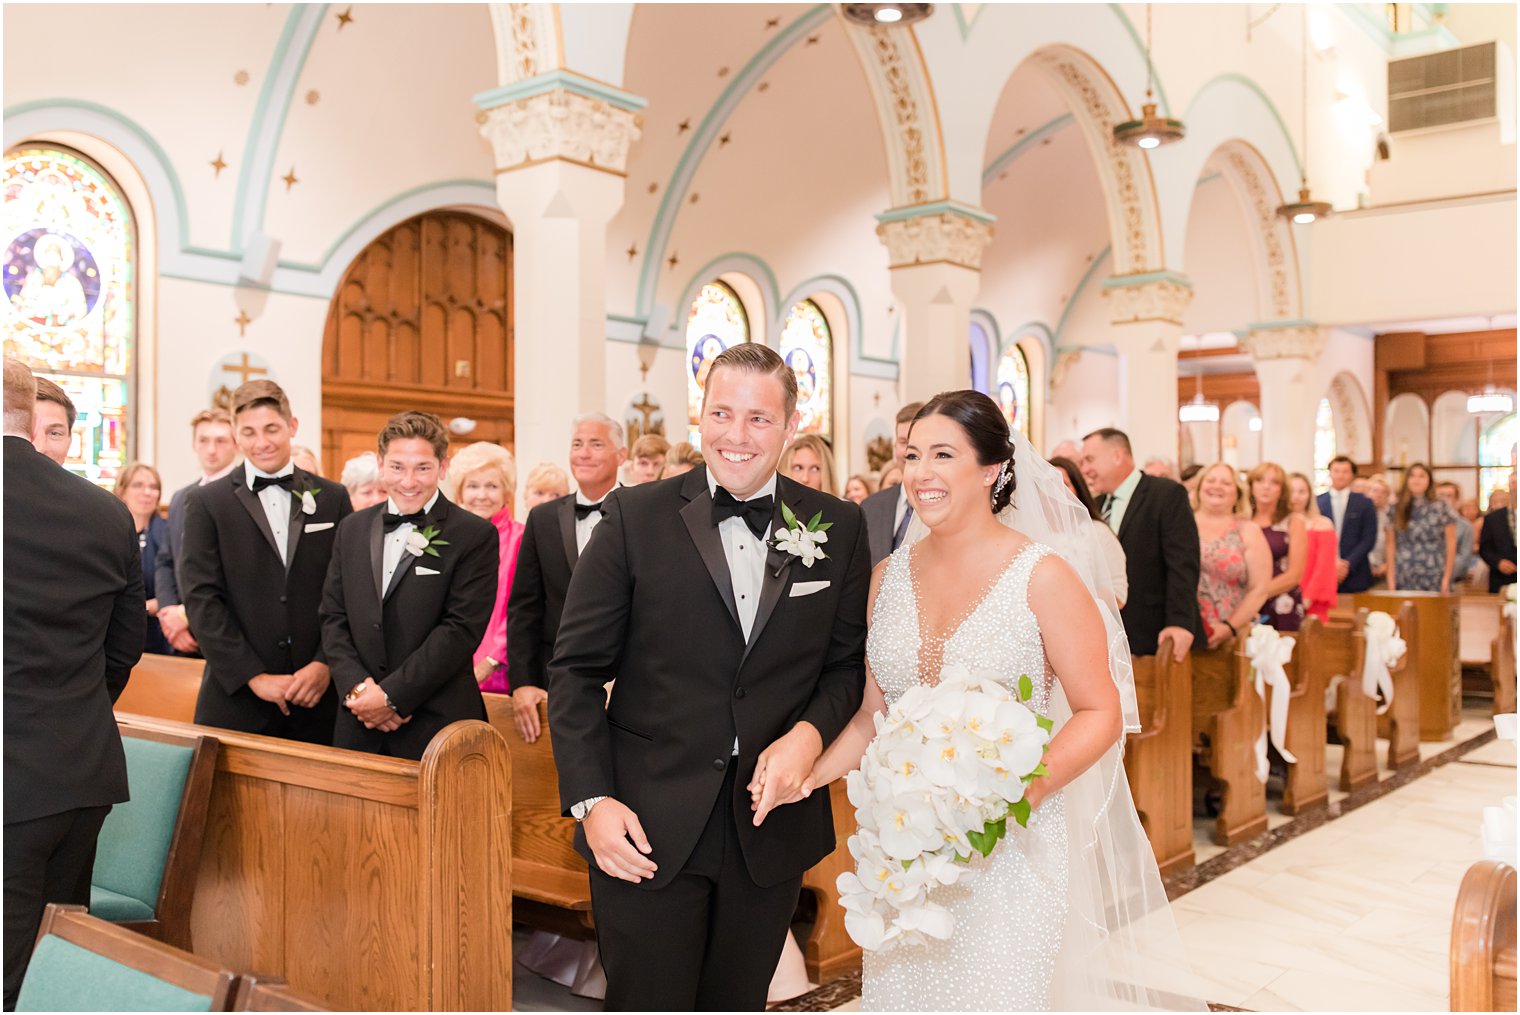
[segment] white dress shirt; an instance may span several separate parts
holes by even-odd
[[[1349,498],[1350,487],[1341,490],[1331,489],[1329,495],[1332,511],[1333,526],[1338,537],[1341,533]]]
[[[742,517],[734,516],[723,520],[718,527],[730,573],[733,592],[743,635],[747,643],[758,611],[758,602],[762,587],[767,556],[766,537],[756,537]],[[775,495],[777,481],[774,473],[761,488],[742,500],[747,501]],[[716,496],[718,483],[710,471],[707,476],[710,495]]]
[[[382,601],[394,574],[402,560],[407,535],[417,528],[412,522],[404,522],[385,534],[383,549],[383,572],[380,593]],[[439,494],[437,490],[422,509],[424,513],[431,511],[438,500]],[[392,498],[387,497],[386,512],[393,514],[402,514]]]
[[[290,524],[292,493],[279,486],[266,486],[256,494],[264,509],[282,562],[288,565],[288,532]],[[248,487],[252,490],[255,477],[276,478],[293,474],[294,464],[289,462],[278,472],[266,473],[245,461],[245,477]]]
[[[1108,503],[1107,521],[1112,532],[1118,534],[1129,505],[1133,498],[1140,481],[1141,473],[1140,469],[1133,469],[1111,496]]]
[[[583,553],[592,533],[603,517],[602,513],[598,510],[589,513],[583,517],[577,517],[575,525],[575,531],[577,546],[577,553]],[[599,504],[600,500],[594,501],[588,498],[578,490],[576,495],[576,504],[581,505]],[[621,484],[616,482],[611,489],[616,490]]]

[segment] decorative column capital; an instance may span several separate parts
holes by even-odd
[[[1299,321],[1286,321],[1251,325],[1249,330],[1239,339],[1240,348],[1257,361],[1284,359],[1315,360],[1322,351],[1326,341],[1323,329],[1311,322]]]
[[[482,135],[493,145],[498,174],[551,160],[565,161],[625,177],[630,146],[641,135],[643,99],[561,69],[556,70],[474,96]]]
[[[944,201],[896,209],[877,215],[877,234],[888,248],[890,267],[895,268],[922,264],[947,263],[980,272],[983,251],[992,239],[994,217],[978,209],[952,201]]]
[[[1109,305],[1111,324],[1158,322],[1181,326],[1184,314],[1191,301],[1193,294],[1190,281],[1184,276],[1174,272],[1165,271],[1112,277],[1103,282],[1103,294]]]
[[[1055,356],[1050,378],[1052,387],[1060,387],[1064,382],[1070,370],[1082,357],[1084,349],[1078,345],[1073,347],[1058,347],[1055,352]]]

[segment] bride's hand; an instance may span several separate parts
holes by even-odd
[[[748,786],[752,796],[752,808],[755,812],[754,824],[757,828],[773,808],[803,799],[801,789],[823,750],[821,738],[813,726],[805,721],[799,723],[763,751],[758,760],[754,775]]]

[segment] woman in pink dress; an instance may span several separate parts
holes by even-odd
[[[525,525],[514,518],[516,478],[515,462],[511,453],[495,444],[479,442],[468,446],[451,459],[447,492],[453,502],[480,517],[490,520],[498,529],[500,558],[497,593],[491,618],[484,637],[474,656],[475,676],[483,692],[511,693],[507,665],[507,605]]]
[[[1303,473],[1293,472],[1288,477],[1288,496],[1290,512],[1305,516],[1308,547],[1304,574],[1300,586],[1306,615],[1317,616],[1323,624],[1328,621],[1328,615],[1337,598],[1337,574],[1338,542],[1332,521],[1320,513],[1309,479]]]

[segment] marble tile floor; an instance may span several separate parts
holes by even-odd
[[[1228,857],[1209,866],[1226,870],[1176,898],[1173,908],[1184,942],[1212,1002],[1220,1007],[1252,1010],[1441,1011],[1448,1009],[1448,951],[1451,915],[1462,875],[1481,856],[1480,809],[1516,792],[1516,745],[1495,740],[1466,751],[1451,751],[1492,729],[1488,715],[1476,709],[1467,711],[1451,741],[1421,745],[1422,774],[1351,810],[1297,834],[1269,797],[1269,832],[1276,831],[1266,851],[1233,870]],[[600,1007],[518,967],[515,972],[515,1007],[521,1010],[594,1011]],[[858,1011],[858,980],[840,980],[780,1008],[794,1011]],[[1199,863],[1225,852],[1207,837],[1213,822],[1203,819],[1194,824]],[[1331,789],[1331,804],[1340,805],[1347,796]],[[1447,763],[1431,764],[1431,759],[1449,751]]]

